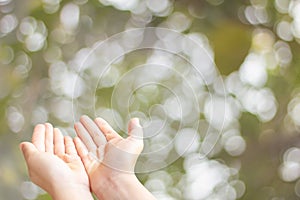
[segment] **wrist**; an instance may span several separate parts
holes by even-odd
[[[129,173],[114,171],[109,172],[111,173],[105,173],[105,175],[99,176],[93,176],[96,177],[100,177],[102,178],[91,182],[91,187],[93,192],[94,192],[98,199],[131,199],[128,192],[129,187],[135,187],[141,184],[137,178],[134,173]]]
[[[89,200],[93,200],[92,194],[91,193],[89,189],[79,185],[73,184],[75,185],[69,185],[66,187],[62,187],[62,186],[58,184],[57,186],[54,186],[52,192],[49,194],[52,196],[53,200],[83,200],[81,199]]]

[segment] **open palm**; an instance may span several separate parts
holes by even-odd
[[[93,184],[102,177],[122,172],[130,173],[134,173],[134,167],[137,159],[143,148],[142,132],[142,128],[139,124],[138,119],[135,118],[130,120],[128,127],[128,136],[126,139],[121,137],[118,133],[114,131],[110,125],[104,120],[100,118],[96,118],[94,122],[86,116],[80,118],[80,122],[75,124],[75,128],[76,132],[79,137],[74,139],[77,150],[86,168],[86,170],[90,178],[92,190],[93,190]]]
[[[32,138],[32,143],[26,142],[21,143],[20,146],[27,164],[30,178],[36,184],[51,194],[55,193],[56,189],[63,190],[82,189],[89,192],[89,180],[82,162],[76,151],[75,145],[71,137],[67,136],[63,136],[59,129],[53,129],[52,125],[48,123],[44,125],[40,124],[35,127]]]

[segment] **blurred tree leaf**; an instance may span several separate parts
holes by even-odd
[[[251,29],[246,26],[240,23],[236,23],[232,21],[225,20],[218,23],[215,28],[211,30],[209,34],[207,34],[212,44],[215,54],[215,61],[218,68],[223,75],[227,75],[234,71],[239,69],[240,66],[247,54],[251,45]]]

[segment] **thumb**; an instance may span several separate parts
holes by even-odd
[[[27,160],[31,154],[35,153],[37,150],[36,148],[32,143],[28,142],[22,142],[19,147],[20,147],[21,150],[26,161],[27,161]]]
[[[129,136],[135,139],[142,139],[143,137],[143,130],[139,122],[139,119],[137,118],[132,118],[129,123],[128,126],[128,132]]]

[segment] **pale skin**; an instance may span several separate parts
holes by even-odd
[[[143,148],[142,129],[137,118],[131,119],[128,126],[128,138],[123,138],[104,120],[100,118],[96,118],[94,122],[86,116],[82,116],[79,123],[74,124],[78,136],[74,140],[78,153],[82,160],[90,179],[91,189],[99,199],[110,199],[108,200],[120,199],[124,200],[128,199],[132,199],[155,200],[154,196],[140,183],[134,173],[134,169],[137,159]],[[90,152],[94,152],[94,157]]]
[[[40,124],[35,127],[32,137],[32,142],[21,142],[20,147],[24,156],[28,169],[29,175],[32,181],[49,193],[54,200],[83,200],[81,199],[89,200],[93,198],[90,192],[90,186],[88,176],[85,171],[84,165],[78,155],[72,138],[68,136],[63,136],[59,129],[53,129],[52,125],[48,123],[44,124]]]
[[[94,122],[86,116],[82,116],[79,123],[75,123],[75,129],[79,137],[72,138],[68,136],[63,136],[58,129],[54,129],[50,123],[40,124],[35,127],[32,138],[32,142],[22,142],[20,146],[27,164],[29,175],[32,181],[50,194],[54,200],[79,200],[83,199],[88,200],[93,198],[90,191],[94,192],[98,199],[134,199],[155,200],[154,196],[140,183],[134,173],[134,169],[136,161],[143,148],[142,129],[137,118],[131,119],[128,126],[128,136],[125,140],[116,132],[112,128],[107,122],[100,118],[96,118]]]

